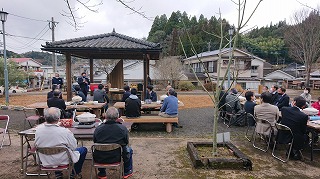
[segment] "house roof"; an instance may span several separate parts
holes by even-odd
[[[31,61],[40,65],[42,65],[42,64],[36,61],[31,58],[11,58],[8,60],[11,60],[17,63],[21,63],[29,61]]]
[[[272,78],[270,77],[275,76],[271,79],[284,79],[284,78],[278,75],[277,76],[277,72],[279,75],[279,73],[286,77],[288,79],[295,79],[295,77],[281,70],[277,70],[275,71],[274,71],[266,75],[265,74],[265,78]]]
[[[214,50],[215,51],[209,51],[200,53],[197,55],[195,55],[185,59],[183,60],[185,60],[189,59],[188,60],[192,59],[197,58],[197,56],[201,58],[202,57],[212,56],[216,56],[219,55],[220,51],[220,50]],[[234,48],[234,50],[247,55],[247,56],[251,56],[254,57],[254,58],[262,61],[265,62],[265,60],[260,58],[261,57],[254,56],[254,55],[249,53],[236,48],[235,50]],[[223,48],[225,49],[221,49],[221,52],[222,54],[226,54],[229,53],[230,49],[231,48]]]
[[[143,59],[143,54],[149,54],[151,59],[158,59],[161,51],[160,44],[158,44],[135,38],[131,37],[122,34],[116,33],[114,29],[111,33],[96,35],[65,40],[52,42],[46,42],[46,44],[42,46],[42,50],[64,54],[69,52],[73,56],[77,56],[81,58],[106,59],[128,59],[129,56],[132,59]]]
[[[309,74],[312,76],[320,76],[320,71],[318,70],[315,71]]]

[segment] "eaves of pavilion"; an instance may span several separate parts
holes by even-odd
[[[122,88],[124,83],[123,70],[123,59],[143,60],[144,83],[143,88],[143,94],[145,94],[147,83],[147,76],[149,76],[149,60],[158,60],[162,50],[159,44],[154,43],[142,40],[117,33],[113,29],[113,32],[104,34],[70,39],[52,42],[48,42],[40,48],[45,51],[53,52],[62,54],[66,56],[66,70],[67,92],[67,100],[70,101],[72,97],[71,84],[72,84],[71,67],[71,56],[77,57],[85,59],[89,59],[90,63],[90,81],[94,81],[93,78],[93,59],[111,59],[120,60],[116,66],[110,74],[110,82],[113,86],[111,87]]]

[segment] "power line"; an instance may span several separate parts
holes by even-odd
[[[22,36],[10,34],[6,33],[5,35],[10,36],[22,38],[31,39],[40,40],[47,41],[51,41],[47,39],[42,39],[41,37],[39,38],[35,38]],[[2,30],[0,33],[1,34],[3,34]],[[49,29],[46,31],[47,32]]]
[[[30,20],[42,22],[47,22],[45,23],[49,22],[46,20],[42,20],[30,18],[17,15],[10,13],[9,12],[10,15],[21,18]]]

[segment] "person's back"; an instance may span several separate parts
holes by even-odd
[[[100,84],[98,85],[98,89],[94,90],[93,97],[93,101],[98,101],[100,103],[109,102],[108,99],[107,94],[106,96],[106,92],[107,91],[103,90],[103,86],[104,85]]]
[[[95,143],[109,144],[113,143],[118,144],[122,146],[122,155],[124,163],[124,173],[125,177],[131,176],[133,171],[132,170],[132,149],[128,146],[129,142],[129,136],[127,128],[123,125],[115,121],[119,118],[119,114],[117,109],[111,106],[106,112],[106,121],[97,127],[94,132],[93,141]],[[93,157],[96,163],[115,163],[120,161],[120,150],[107,151],[103,151],[95,150],[93,154]],[[101,177],[106,177],[106,170],[103,168],[98,168],[99,171],[98,176]]]
[[[137,90],[134,88],[131,89],[131,94],[125,101],[125,113],[126,117],[140,117],[141,115],[141,103],[140,99],[136,96]]]
[[[230,95],[229,93],[226,97],[226,103],[229,104],[233,111],[234,110],[235,112],[236,113],[241,110],[241,107],[239,98],[236,96],[237,92],[235,89],[231,89]]]
[[[285,125],[289,127],[291,130],[293,134],[293,148],[292,152],[294,155],[293,157],[296,159],[301,159],[301,156],[299,150],[303,149],[304,147],[305,142],[308,142],[306,132],[308,117],[306,114],[300,111],[302,109],[306,106],[306,101],[303,97],[299,96],[294,98],[293,103],[292,102],[293,107],[283,107],[281,111],[281,115],[282,119],[281,119],[280,123]],[[278,138],[280,142],[287,143],[291,140],[291,136],[288,132],[284,131],[279,131],[279,133]]]
[[[75,86],[75,94],[76,96],[80,96],[82,99],[82,101],[86,102],[86,96],[85,95],[81,90],[79,85]]]
[[[163,103],[160,109],[160,111],[159,116],[166,117],[177,117],[178,115],[178,99],[174,96],[174,92],[175,92],[173,88],[170,88],[168,92],[169,96],[165,98]]]
[[[44,115],[46,122],[37,126],[37,129],[35,133],[35,146],[40,148],[45,147],[63,147],[67,148],[70,154],[72,161],[74,164],[74,170],[70,176],[70,178],[74,178],[74,175],[77,175],[81,173],[82,167],[87,153],[87,149],[85,147],[81,147],[77,148],[77,142],[72,132],[68,129],[59,126],[58,123],[60,119],[61,114],[59,109],[54,107],[44,109]],[[50,155],[39,154],[40,159],[43,166],[48,167],[55,167],[69,164],[69,160],[66,152]],[[56,178],[63,178],[63,175],[61,171],[55,171]]]
[[[61,96],[61,92],[60,91],[56,89],[53,93],[53,97],[47,100],[47,104],[49,108],[52,107],[56,107],[60,109],[65,110],[66,108],[65,102],[64,100],[59,98]]]

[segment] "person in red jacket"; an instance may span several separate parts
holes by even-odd
[[[319,110],[319,111],[318,115],[320,116],[320,97],[319,97],[317,102],[314,102],[311,106],[316,109]]]

